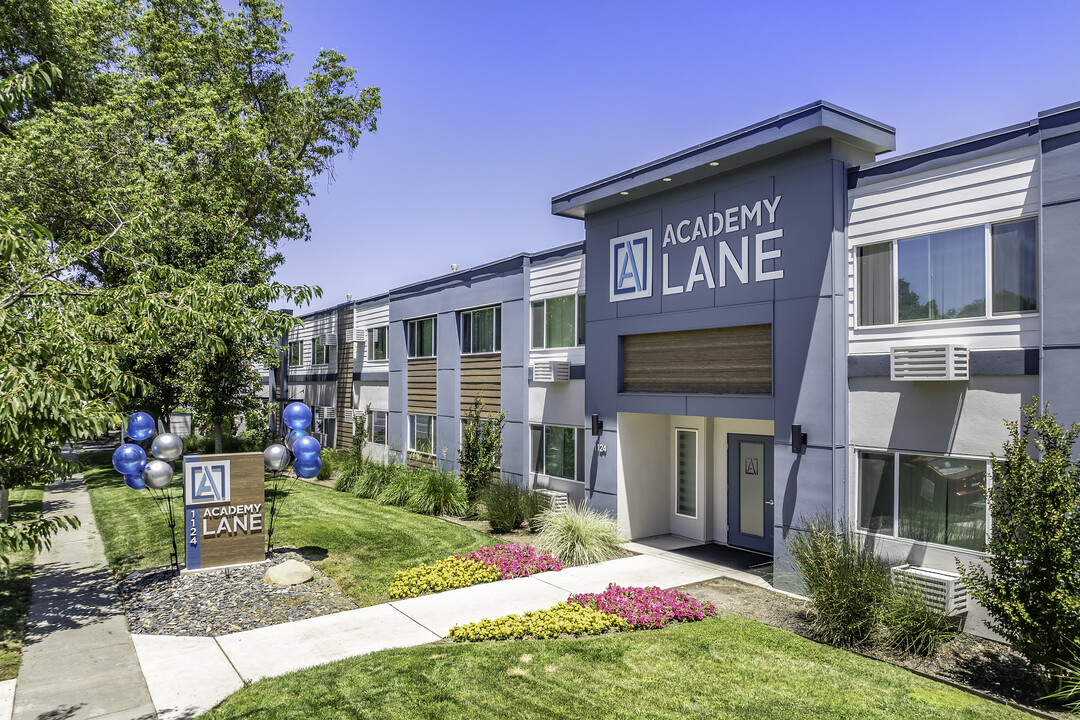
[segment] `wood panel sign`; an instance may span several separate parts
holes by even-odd
[[[186,567],[188,571],[258,562],[265,560],[264,508],[265,503],[264,458],[260,451],[199,456],[185,455],[183,465],[185,525]]]

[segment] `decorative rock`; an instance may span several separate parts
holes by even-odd
[[[264,580],[268,583],[274,585],[284,585],[288,586],[297,585],[310,581],[313,577],[313,572],[309,566],[296,560],[288,560],[271,568],[265,573]]]

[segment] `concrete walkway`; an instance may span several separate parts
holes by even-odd
[[[21,667],[14,694],[14,720],[42,720],[61,717],[66,720],[155,718],[156,714],[120,604],[116,585],[106,564],[102,543],[96,528],[88,494],[80,474],[70,481],[53,483],[44,490],[43,515],[76,515],[82,523],[78,529],[61,532],[54,538],[51,550],[40,553],[36,559]]]

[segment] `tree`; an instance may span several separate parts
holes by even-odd
[[[993,479],[987,495],[992,521],[985,568],[979,565],[957,566],[971,594],[986,608],[993,620],[988,624],[1039,670],[1048,687],[1061,664],[1074,659],[1076,638],[1080,638],[1080,465],[1073,459],[1073,447],[1080,430],[1080,423],[1065,430],[1046,404],[1041,414],[1037,398],[1022,408],[1021,422],[1007,422],[1011,439],[1004,445],[1002,458],[993,457]]]
[[[466,489],[467,501],[470,507],[475,507],[484,489],[491,483],[497,472],[501,460],[502,442],[502,430],[505,424],[506,416],[504,411],[496,415],[486,411],[482,392],[476,392],[472,405],[462,419],[462,433],[459,454],[459,463],[460,475]]]
[[[70,270],[73,279],[86,288],[132,287],[130,267],[94,243],[108,235],[116,218],[143,220],[125,229],[134,244],[160,264],[232,291],[231,299],[251,312],[247,328],[225,319],[194,325],[183,312],[164,318],[157,336],[123,356],[125,374],[138,380],[127,401],[165,419],[181,400],[193,405],[201,422],[214,425],[216,437],[232,423],[231,411],[249,407],[258,386],[249,366],[253,362],[276,363],[274,344],[289,321],[268,315],[269,304],[287,296],[300,303],[318,294],[318,289],[275,286],[272,275],[283,259],[277,249],[281,241],[309,239],[310,229],[301,208],[313,194],[316,177],[332,176],[334,157],[356,147],[363,132],[375,130],[380,103],[378,88],[359,88],[343,56],[332,49],[321,52],[302,86],[292,86],[285,73],[292,56],[284,50],[288,29],[280,5],[266,0],[248,0],[227,17],[215,0],[160,0],[150,3],[52,0],[41,4],[0,4],[0,67],[17,67],[28,58],[53,58],[73,66],[63,81],[4,120],[0,142],[0,207],[19,207],[60,241],[83,248]],[[131,334],[147,319],[128,313]]]

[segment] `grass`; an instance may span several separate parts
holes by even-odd
[[[837,718],[924,719],[1027,718],[1027,714],[973,696],[894,667],[737,617],[728,617],[646,631],[593,638],[426,646],[380,652],[254,683],[241,690],[203,717],[218,720],[246,718],[447,718],[656,718],[765,718],[774,719]]]
[[[31,596],[31,582],[34,564],[34,550],[22,550],[9,554],[10,564],[6,571],[0,571],[0,681],[16,678],[21,665],[21,652],[26,622]],[[9,502],[9,516],[12,521],[34,519],[41,515],[43,492],[40,486],[15,488],[10,491]]]
[[[389,601],[388,588],[396,571],[424,562],[432,562],[453,554],[469,552],[496,542],[492,537],[436,519],[307,483],[297,482],[277,517],[274,534],[274,547],[296,546],[361,607]],[[107,560],[119,578],[137,569],[168,564],[172,546],[164,522],[148,492],[129,490],[111,466],[108,452],[81,457],[97,525],[104,543]],[[179,495],[179,483],[175,481],[169,489]],[[182,501],[178,502],[178,512],[182,512]]]

